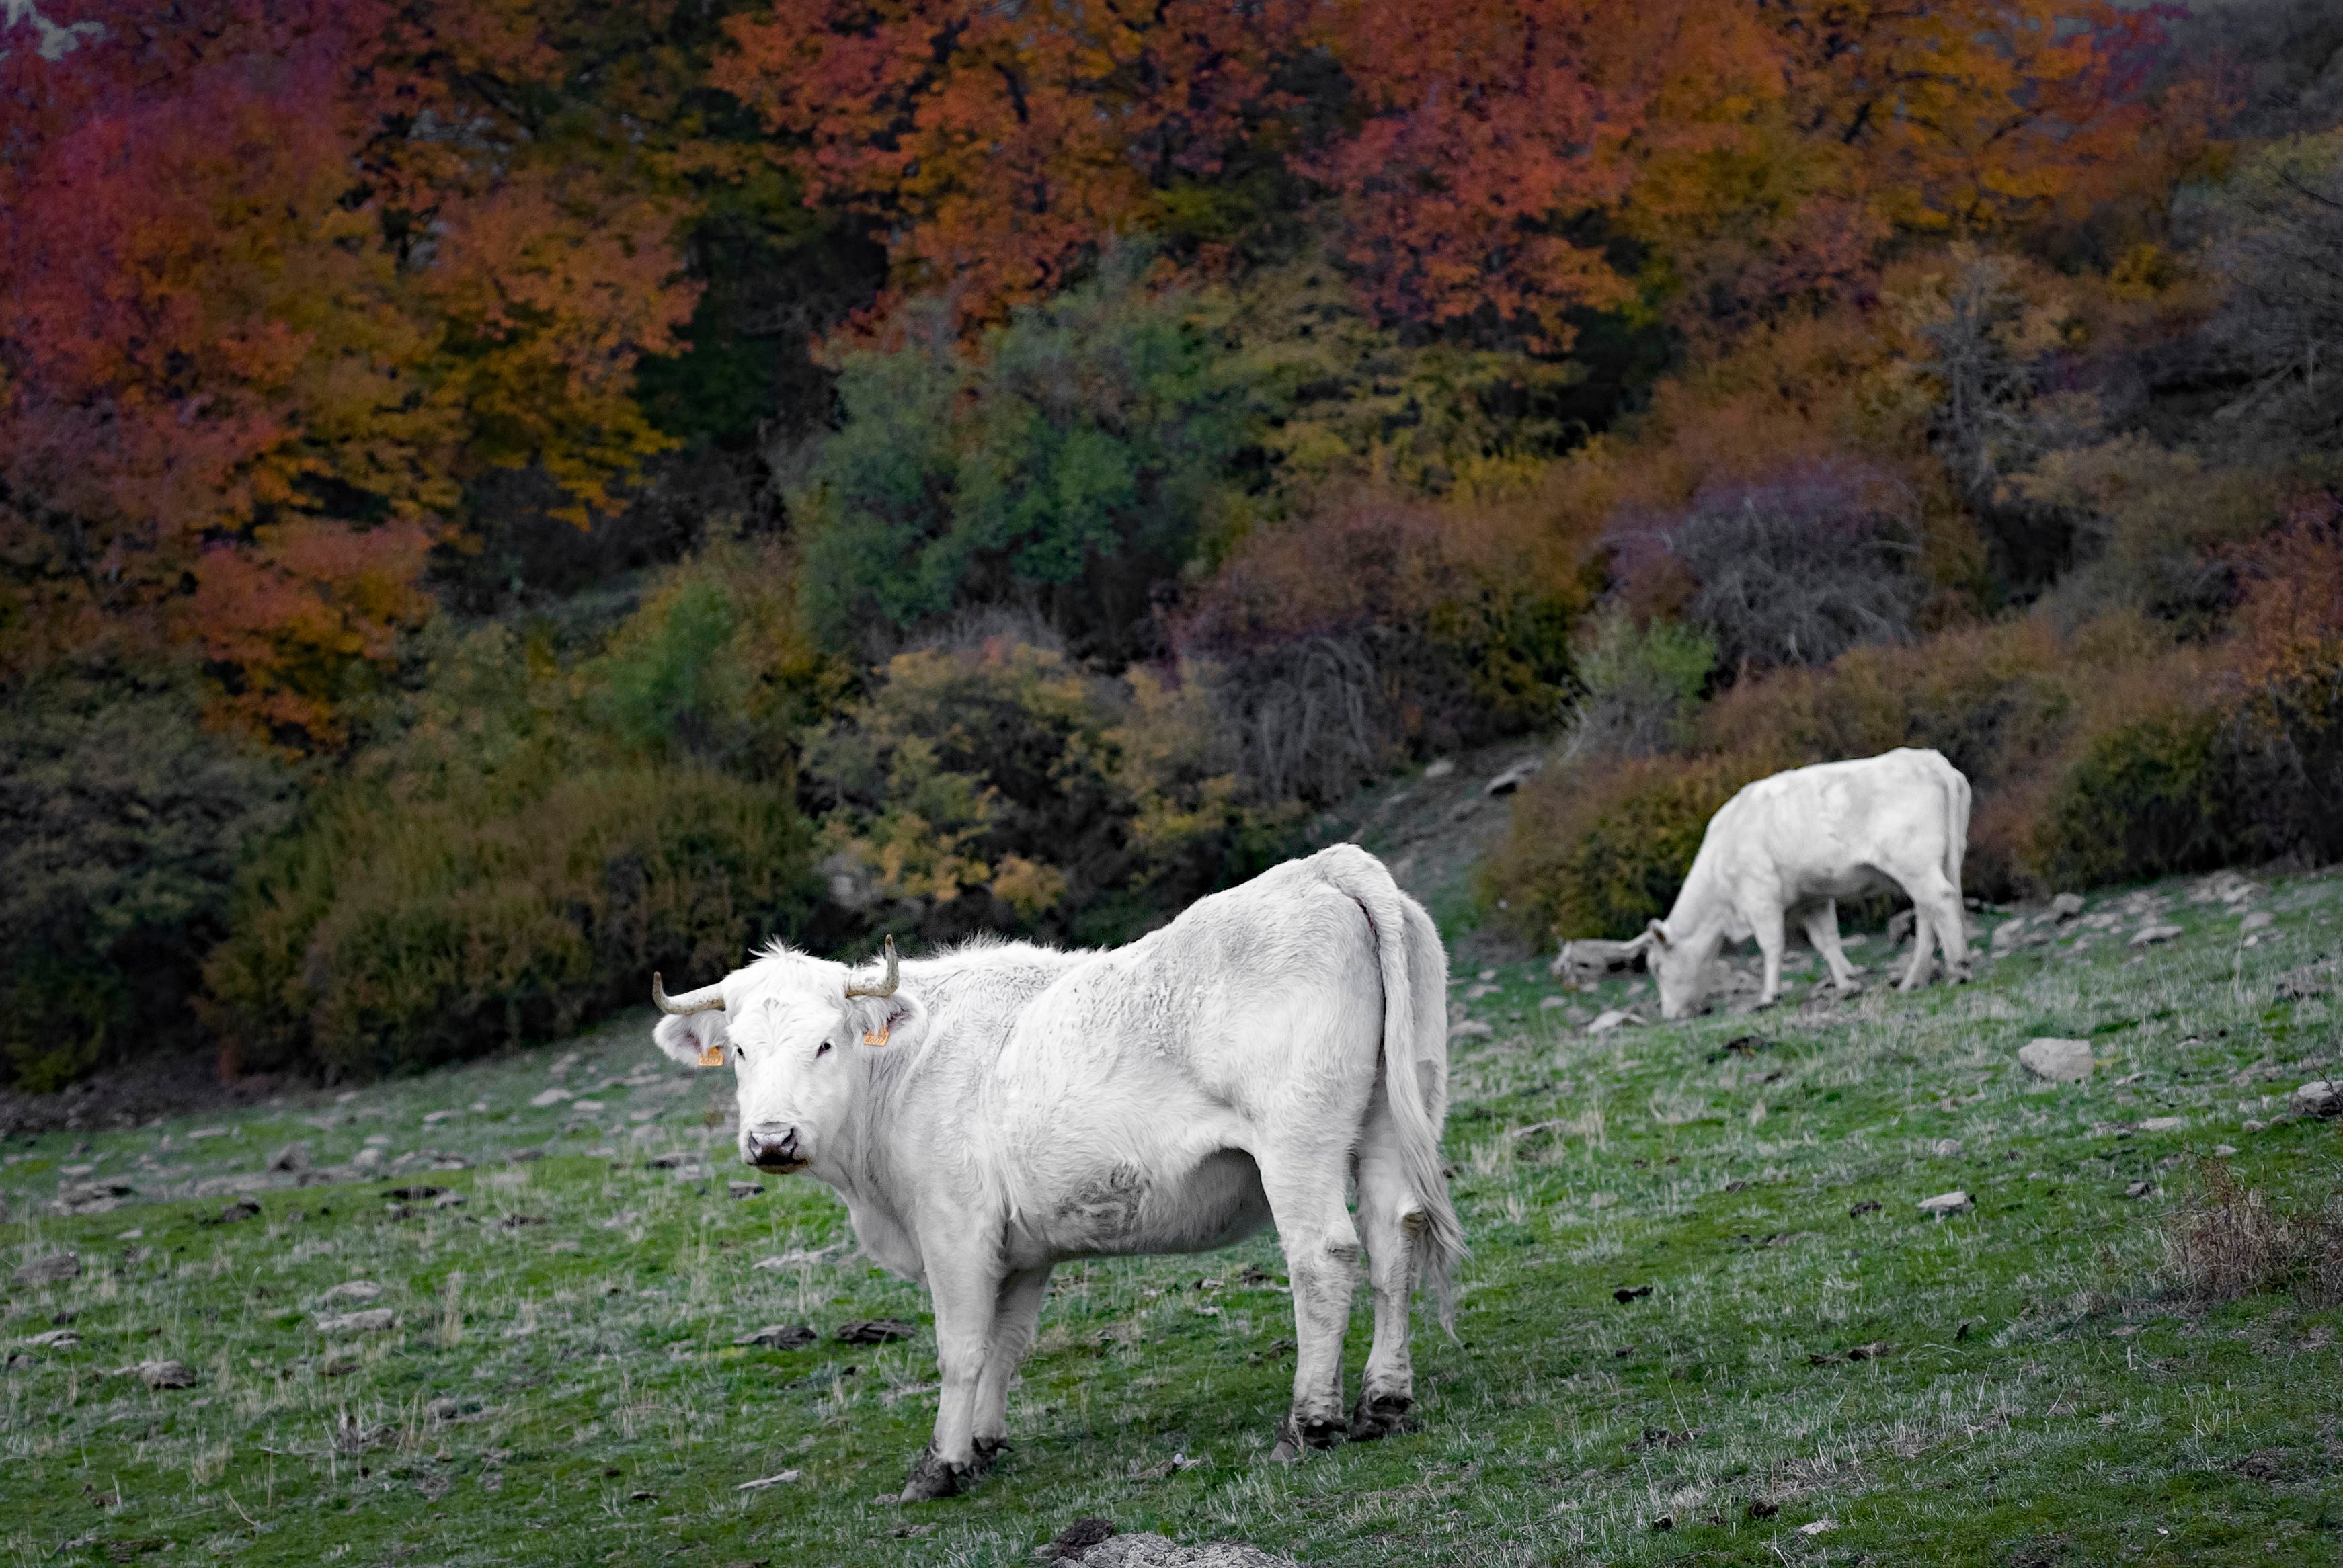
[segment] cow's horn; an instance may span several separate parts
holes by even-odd
[[[661,1011],[669,1015],[685,1016],[709,1010],[723,1010],[725,1004],[721,992],[696,1001],[676,1002],[665,992],[659,973],[654,972],[651,998]]]
[[[885,940],[883,950],[886,968],[884,981],[875,986],[848,984],[844,993],[847,999],[863,998],[882,999],[894,996],[899,985],[899,958],[890,934]]]

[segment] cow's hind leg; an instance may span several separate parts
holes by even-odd
[[[1034,1339],[1051,1268],[1047,1264],[1010,1273],[999,1288],[992,1330],[977,1384],[972,1428],[973,1464],[980,1473],[1007,1449],[1006,1409],[1011,1381]]]
[[[1399,1139],[1383,1085],[1378,1084],[1370,1106],[1357,1161],[1358,1219],[1367,1245],[1373,1304],[1373,1335],[1358,1400],[1351,1413],[1349,1435],[1353,1442],[1373,1439],[1404,1429],[1413,1401],[1410,1343],[1411,1301],[1415,1274],[1415,1246],[1424,1221],[1403,1163]]]
[[[1906,890],[1913,898],[1916,912],[1914,960],[1899,989],[1909,991],[1925,981],[1934,948],[1941,944],[1948,980],[1966,980],[1969,965],[1961,894],[1937,868],[1929,865],[1905,883]]]
[[[1361,1242],[1343,1199],[1348,1151],[1334,1145],[1267,1158],[1256,1152],[1262,1185],[1287,1261],[1295,1317],[1296,1362],[1291,1410],[1280,1430],[1272,1458],[1292,1461],[1306,1448],[1327,1448],[1343,1434],[1342,1352]]]

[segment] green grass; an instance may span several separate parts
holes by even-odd
[[[2343,1534],[2343,1313],[2280,1293],[2196,1307],[2162,1280],[2157,1229],[2217,1143],[2250,1184],[2306,1207],[2335,1191],[2343,1144],[2333,1123],[2243,1131],[2333,1057],[2334,998],[2276,999],[2277,977],[2334,951],[2343,882],[2307,878],[2257,900],[2278,922],[2244,950],[2235,915],[2162,890],[2188,934],[2137,961],[2118,933],[2005,958],[1969,987],[1894,996],[1874,937],[1874,990],[1838,1007],[1810,1003],[1584,1039],[1569,1025],[1636,988],[1621,981],[1554,1009],[1542,966],[1508,966],[1463,1006],[1493,1033],[1458,1040],[1450,1149],[1471,1241],[1454,1342],[1419,1328],[1420,1432],[1277,1468],[1262,1462],[1291,1377],[1292,1323],[1272,1240],[1203,1259],[1101,1262],[1061,1271],[1011,1414],[1015,1452],[969,1497],[903,1510],[881,1506],[926,1439],[935,1381],[922,1293],[851,1259],[842,1206],[804,1181],[735,1200],[723,1083],[654,1061],[641,1019],[552,1051],[217,1118],[124,1133],[12,1142],[0,1178],[12,1229],[5,1267],[69,1247],[85,1270],[67,1283],[9,1289],[0,1446],[0,1547],[15,1562],[1020,1563],[1071,1519],[1093,1513],[1191,1541],[1239,1537],[1320,1563],[2335,1562]],[[321,1167],[347,1162],[374,1135],[403,1174],[258,1191],[259,1217],[218,1222],[232,1182],[298,1138]],[[2103,1064],[2085,1086],[2031,1082],[2014,1052],[2043,1033],[2091,1037]],[[314,1323],[328,1287],[375,1280],[397,1320],[390,1332],[327,1337]],[[47,1210],[68,1164],[140,1189],[110,1213],[61,1218]],[[843,1320],[878,1315],[922,1322],[917,1341],[855,1349],[827,1337]],[[735,1349],[733,1336],[771,1322],[809,1322],[825,1339],[797,1352]],[[112,1370],[161,1356],[184,1361],[196,1382],[155,1392]],[[467,1197],[460,1209],[397,1202],[388,1189],[433,1183]],[[1916,1202],[1959,1187],[1975,1211],[1938,1222]],[[673,1151],[709,1156],[705,1179],[645,1165]],[[558,1080],[600,1109],[528,1104]],[[25,1350],[28,1336],[63,1324],[80,1344]],[[1366,1344],[1363,1289],[1350,1350],[1353,1383]],[[2187,1119],[2177,1133],[2127,1130],[2165,1114]],[[789,1467],[796,1483],[736,1490]]]

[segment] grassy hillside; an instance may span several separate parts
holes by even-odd
[[[2180,883],[2096,899],[2083,921],[1986,965],[1973,986],[1833,1002],[1800,988],[1775,1012],[1583,1033],[1598,1009],[1633,1002],[1640,980],[1564,996],[1529,962],[1457,979],[1457,1103],[1448,1141],[1471,1240],[1455,1342],[1420,1331],[1421,1432],[1283,1469],[1262,1463],[1291,1375],[1291,1319],[1272,1239],[1205,1259],[1093,1263],[1061,1271],[1011,1415],[1016,1451],[970,1497],[904,1510],[885,1506],[933,1418],[932,1339],[921,1292],[853,1260],[841,1206],[808,1181],[735,1196],[723,1081],[680,1074],[649,1054],[645,1018],[551,1049],[417,1079],[128,1132],[20,1140],[5,1151],[6,1271],[70,1251],[79,1276],[7,1287],[0,1546],[11,1562],[1017,1563],[1076,1515],[1275,1547],[1314,1563],[2334,1562],[2343,1524],[2342,1312],[2286,1291],[2201,1303],[2166,1273],[2159,1230],[2197,1202],[2217,1164],[2279,1203],[2316,1209],[2338,1189],[2338,1124],[2269,1118],[2334,1059],[2333,966],[2343,879],[2318,876],[2198,903]],[[2032,1081],[2014,1053],[2040,1034],[2089,1038],[2099,1065],[2080,1086]],[[909,1342],[841,1345],[841,1323],[885,1316],[920,1325]],[[735,1337],[776,1322],[820,1331],[799,1350],[737,1347]],[[319,1315],[388,1308],[388,1329],[319,1331]],[[130,1367],[169,1360],[193,1382],[153,1389]],[[1976,1207],[1939,1221],[1917,1203],[1957,1188]],[[2128,932],[2167,920],[2186,934],[2135,950]],[[307,1175],[263,1169],[289,1144],[306,1146]],[[2277,916],[2243,946],[2243,910]],[[1885,968],[1876,936],[1853,956]]]

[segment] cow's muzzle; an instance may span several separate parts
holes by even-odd
[[[795,1128],[751,1128],[746,1140],[745,1155],[748,1162],[769,1173],[785,1173],[798,1170],[808,1162],[800,1152],[799,1141]]]

